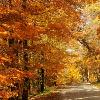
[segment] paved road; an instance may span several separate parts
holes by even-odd
[[[41,98],[35,100],[100,100],[100,89],[97,88],[97,87],[90,85],[92,84],[86,83],[84,84],[82,84],[78,86],[74,86],[66,87],[67,86],[57,89],[57,90],[61,92],[53,94],[52,94],[47,97],[47,96],[44,97],[40,99]]]

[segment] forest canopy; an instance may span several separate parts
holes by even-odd
[[[15,98],[22,98],[22,100],[28,100],[29,91],[34,92],[32,91],[43,92],[46,86],[53,86],[63,84],[67,84],[80,83],[85,81],[96,82],[100,81],[100,0],[0,0],[0,98],[7,99],[12,97]]]

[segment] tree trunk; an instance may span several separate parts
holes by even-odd
[[[28,95],[30,83],[29,80],[30,82],[29,78],[25,78],[24,81],[23,87],[22,100],[28,100]]]
[[[23,87],[22,100],[28,100],[28,95],[30,87],[30,81],[28,77],[26,77],[24,78]],[[23,57],[24,61],[24,70],[27,71],[28,71],[28,66],[27,68],[28,64],[28,54],[25,50],[24,53]],[[23,48],[26,48],[28,46],[27,41],[28,40],[24,40],[23,43]]]
[[[89,75],[88,77],[89,73],[87,67],[85,70],[85,74],[86,82],[90,81],[89,80]]]
[[[12,47],[14,44],[14,39],[12,38],[10,39],[8,39],[8,43],[9,47]]]
[[[41,68],[39,70],[39,91],[42,92],[44,91],[44,70],[45,69]]]
[[[15,50],[14,48],[13,55],[14,53],[16,57],[16,61],[14,61],[12,62],[12,66],[16,67],[14,66],[18,67],[18,52],[17,47]],[[9,39],[8,38],[8,43],[9,47],[12,47],[18,43],[18,40],[16,40],[13,38]],[[21,99],[19,99],[21,95],[20,96],[20,91],[18,93],[18,97],[15,99],[14,97],[14,100],[19,100]],[[18,88],[20,90],[19,87],[20,89],[19,85],[21,84],[17,83],[15,85],[18,91]],[[10,99],[13,100],[13,98]]]

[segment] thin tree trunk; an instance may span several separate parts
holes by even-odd
[[[85,74],[86,82],[90,81],[89,80],[88,73],[89,75],[87,67],[85,70]]]
[[[43,92],[44,90],[44,70],[45,69],[41,68],[39,70],[39,88],[40,92]]]
[[[28,100],[28,95],[29,89],[29,85],[30,81],[29,83],[29,78],[25,78],[24,81],[23,87],[22,100]]]
[[[42,66],[38,71],[39,73],[39,92],[43,92],[44,90],[44,70]],[[40,60],[40,64],[44,64],[44,54],[42,50],[42,49],[41,47]]]

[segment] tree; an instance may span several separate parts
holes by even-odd
[[[27,77],[23,75],[24,78],[22,79],[23,89],[22,99],[24,100],[28,100],[28,94],[30,85],[30,78],[35,80],[35,75],[32,75],[31,72],[35,73],[36,69],[41,71],[39,76],[41,82],[40,87],[40,91],[43,92],[44,88],[44,79],[50,77],[50,80],[46,80],[48,86],[50,83],[56,86],[57,78],[59,76],[60,70],[64,69],[65,65],[64,59],[70,59],[70,61],[73,61],[69,58],[74,58],[72,55],[76,57],[77,56],[82,60],[81,54],[77,49],[78,55],[75,51],[71,56],[70,51],[66,53],[66,49],[70,43],[70,41],[72,46],[72,43],[75,50],[74,44],[77,48],[78,43],[82,44],[79,46],[87,48],[87,52],[84,52],[90,55],[85,59],[87,59],[92,55],[93,59],[98,60],[99,58],[95,59],[95,57],[98,57],[99,53],[99,47],[97,43],[97,41],[93,41],[89,42],[88,39],[92,34],[89,29],[88,29],[86,24],[82,18],[81,20],[82,14],[87,14],[84,16],[88,16],[88,13],[85,12],[85,8],[84,8],[83,12],[79,9],[83,9],[82,7],[88,7],[88,2],[93,4],[94,3],[90,0],[71,0],[73,1],[65,0],[42,0],[40,3],[40,0],[33,1],[31,0],[9,0],[5,2],[2,0],[0,8],[0,46],[2,49],[0,50],[0,54],[1,56],[0,61],[2,64],[2,66],[8,66],[3,70],[5,70],[9,67],[14,67],[12,68],[19,71],[23,69],[23,73],[27,74],[29,76]],[[79,74],[79,68],[76,68],[76,66],[70,68],[66,68],[70,71],[75,69],[75,74],[77,71],[79,76],[80,72]],[[71,40],[79,41],[76,43],[72,42]],[[93,22],[98,22],[96,18]],[[78,28],[83,29],[83,32],[82,30],[78,30]],[[99,27],[98,29],[98,35],[99,33]],[[90,60],[92,63],[92,57]],[[85,64],[87,63],[84,59]],[[95,37],[92,37],[92,41],[93,39]],[[68,53],[70,56],[68,58]],[[90,13],[94,14],[91,11]],[[89,20],[92,19],[91,17]],[[96,0],[94,0],[95,3]],[[75,63],[77,62],[72,62]],[[9,76],[12,77],[14,76]]]
[[[83,35],[81,36],[79,35],[78,37],[76,32],[76,36],[74,35],[77,40],[87,49],[87,53],[85,59],[83,60],[87,61],[87,59],[89,59],[89,63],[87,65],[87,70],[88,76],[87,74],[88,79],[87,77],[88,81],[89,79],[88,78],[92,75],[88,75],[90,74],[92,70],[89,70],[93,68],[93,67],[97,68],[95,67],[99,65],[93,66],[96,64],[93,64],[94,62],[95,61],[100,58],[97,58],[97,55],[98,57],[100,53],[99,51],[99,47],[98,43],[99,41],[97,33],[97,30],[99,26],[99,22],[98,13],[99,11],[98,10],[100,7],[98,4],[98,1],[97,3],[93,3],[88,5],[88,4],[86,5],[82,11],[82,19],[84,20],[84,24],[81,26],[82,30],[81,30]],[[94,58],[94,61],[93,60]]]

